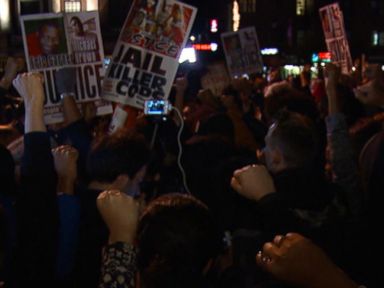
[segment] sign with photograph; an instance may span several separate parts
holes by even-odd
[[[261,73],[263,70],[263,64],[256,31],[254,27],[250,27],[248,28],[241,29],[236,32],[223,33],[221,36],[222,41],[226,58],[228,69],[230,74],[232,78],[237,78],[255,73]]]
[[[330,4],[319,9],[320,16],[324,33],[326,43],[328,51],[331,53],[332,61],[336,64],[340,65],[343,73],[347,74],[351,72],[352,66],[352,60],[349,46],[348,41],[345,30],[343,14],[338,3]]]
[[[104,69],[103,65],[104,53],[99,21],[99,16],[97,11],[83,12],[63,14],[42,14],[21,16],[21,24],[28,71],[35,72],[41,72],[44,76],[44,80],[46,100],[45,108],[46,124],[61,122],[58,120],[63,118],[60,112],[55,113],[60,110],[61,101],[60,96],[56,88],[55,73],[58,69],[66,67],[75,67],[77,76],[76,95],[76,99],[79,103],[83,102],[100,100],[101,92],[101,85],[104,75]]]
[[[207,66],[207,72],[201,79],[201,84],[203,89],[210,89],[214,95],[219,96],[221,95],[223,90],[228,86],[231,81],[231,80],[228,74],[224,61],[222,62],[218,62]]]
[[[179,64],[178,59],[185,45],[197,12],[196,8],[178,1],[170,0],[150,0],[146,1],[134,0],[130,12],[125,22],[115,49],[103,83],[103,97],[108,100],[139,108],[143,108],[146,99],[168,99]]]

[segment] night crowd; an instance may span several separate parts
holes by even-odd
[[[268,75],[252,75],[248,78],[231,80],[219,95],[201,88],[201,78],[206,72],[203,68],[190,72],[175,80],[169,100],[181,114],[183,119],[174,111],[162,117],[144,115],[142,111],[129,109],[128,121],[112,131],[110,125],[112,115],[97,117],[92,102],[77,106],[74,93],[76,82],[73,69],[65,68],[58,71],[55,76],[64,114],[64,123],[48,125],[44,122],[44,92],[42,76],[36,73],[23,73],[22,61],[9,57],[0,82],[0,287],[186,287],[296,287],[323,288],[382,287],[381,241],[379,234],[383,223],[384,161],[384,74],[380,65],[367,65],[362,73],[344,75],[336,65],[328,64],[313,78],[307,65],[298,77],[282,78],[279,68],[271,69]]]

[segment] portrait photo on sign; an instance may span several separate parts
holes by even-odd
[[[31,71],[38,71],[44,69],[56,68],[66,66],[72,64],[69,55],[68,45],[65,32],[64,21],[61,15],[57,14],[39,14],[37,15],[26,15],[21,17],[22,31],[25,54],[26,55],[28,70]]]
[[[50,19],[42,19],[26,20],[24,21],[25,33],[26,33],[28,53],[30,57],[44,56],[62,54],[67,54],[68,52],[63,20],[62,18],[54,18]]]
[[[69,14],[67,20],[67,28],[71,51],[74,56],[74,64],[80,64],[91,63],[101,61],[100,46],[97,31],[97,19],[94,17],[88,17],[84,18],[84,14],[86,17],[88,14],[83,13],[83,15],[79,14]]]

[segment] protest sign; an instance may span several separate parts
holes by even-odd
[[[241,77],[245,75],[249,75],[253,73],[261,73],[263,70],[263,64],[256,31],[254,27],[250,27],[241,29],[236,32],[232,32],[224,33],[221,36],[222,41],[226,58],[227,66],[231,77],[236,78]]]
[[[343,73],[350,73],[352,66],[352,60],[351,56],[348,42],[346,34],[345,29],[343,14],[340,8],[338,2],[330,5],[325,6],[319,9],[320,16],[324,33],[326,43],[328,51],[331,52],[332,61],[341,67]]]
[[[104,76],[104,69],[103,65],[104,53],[100,30],[99,17],[97,10],[90,12],[83,12],[63,14],[54,14],[50,13],[46,14],[28,15],[21,17],[21,24],[28,71],[41,72],[44,76],[44,82],[46,99],[45,108],[45,119],[47,124],[57,123],[64,117],[60,114],[61,108],[56,106],[61,105],[61,100],[55,84],[55,73],[57,69],[67,67],[75,67],[77,76],[76,95],[76,99],[79,103],[83,102],[100,100],[101,90],[101,83]]]
[[[223,90],[228,86],[231,81],[226,68],[225,63],[221,62],[219,62],[207,66],[207,68],[208,72],[201,78],[201,84],[203,89],[210,89],[214,95],[219,96],[221,95]]]
[[[131,9],[122,30],[103,83],[103,97],[108,100],[139,108],[143,108],[146,99],[167,99],[169,95],[179,64],[178,59],[186,42],[196,15],[197,9],[184,3],[172,0],[146,1],[134,0]]]
[[[47,124],[51,124],[60,123],[64,121],[63,106],[61,105],[56,105],[54,106],[47,107],[44,109],[45,119],[45,123]],[[96,115],[99,116],[108,115],[113,113],[113,108],[110,102],[104,100],[100,98],[94,101],[93,100],[96,110]],[[81,103],[77,103],[78,108],[82,113],[82,105]]]

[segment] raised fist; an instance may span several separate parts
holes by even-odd
[[[258,201],[265,196],[272,193],[277,192],[272,178],[265,166],[259,165],[251,165],[235,171],[232,178],[231,183],[232,188],[240,194],[248,199]]]
[[[13,84],[16,89],[20,95],[24,100],[27,109],[30,104],[43,107],[44,103],[44,96],[43,77],[40,73],[32,72],[30,73],[26,73],[20,74],[13,80]]]
[[[133,244],[135,238],[139,214],[139,203],[129,196],[117,190],[112,190],[108,191],[105,191],[100,194],[97,200],[97,207],[106,225],[108,226],[110,234],[109,241],[111,244],[115,242],[123,242]]]
[[[74,147],[67,145],[63,145],[65,146],[60,146],[52,150],[54,160],[55,168],[59,178],[63,178],[69,181],[75,181],[77,176],[77,166],[78,152]]]

